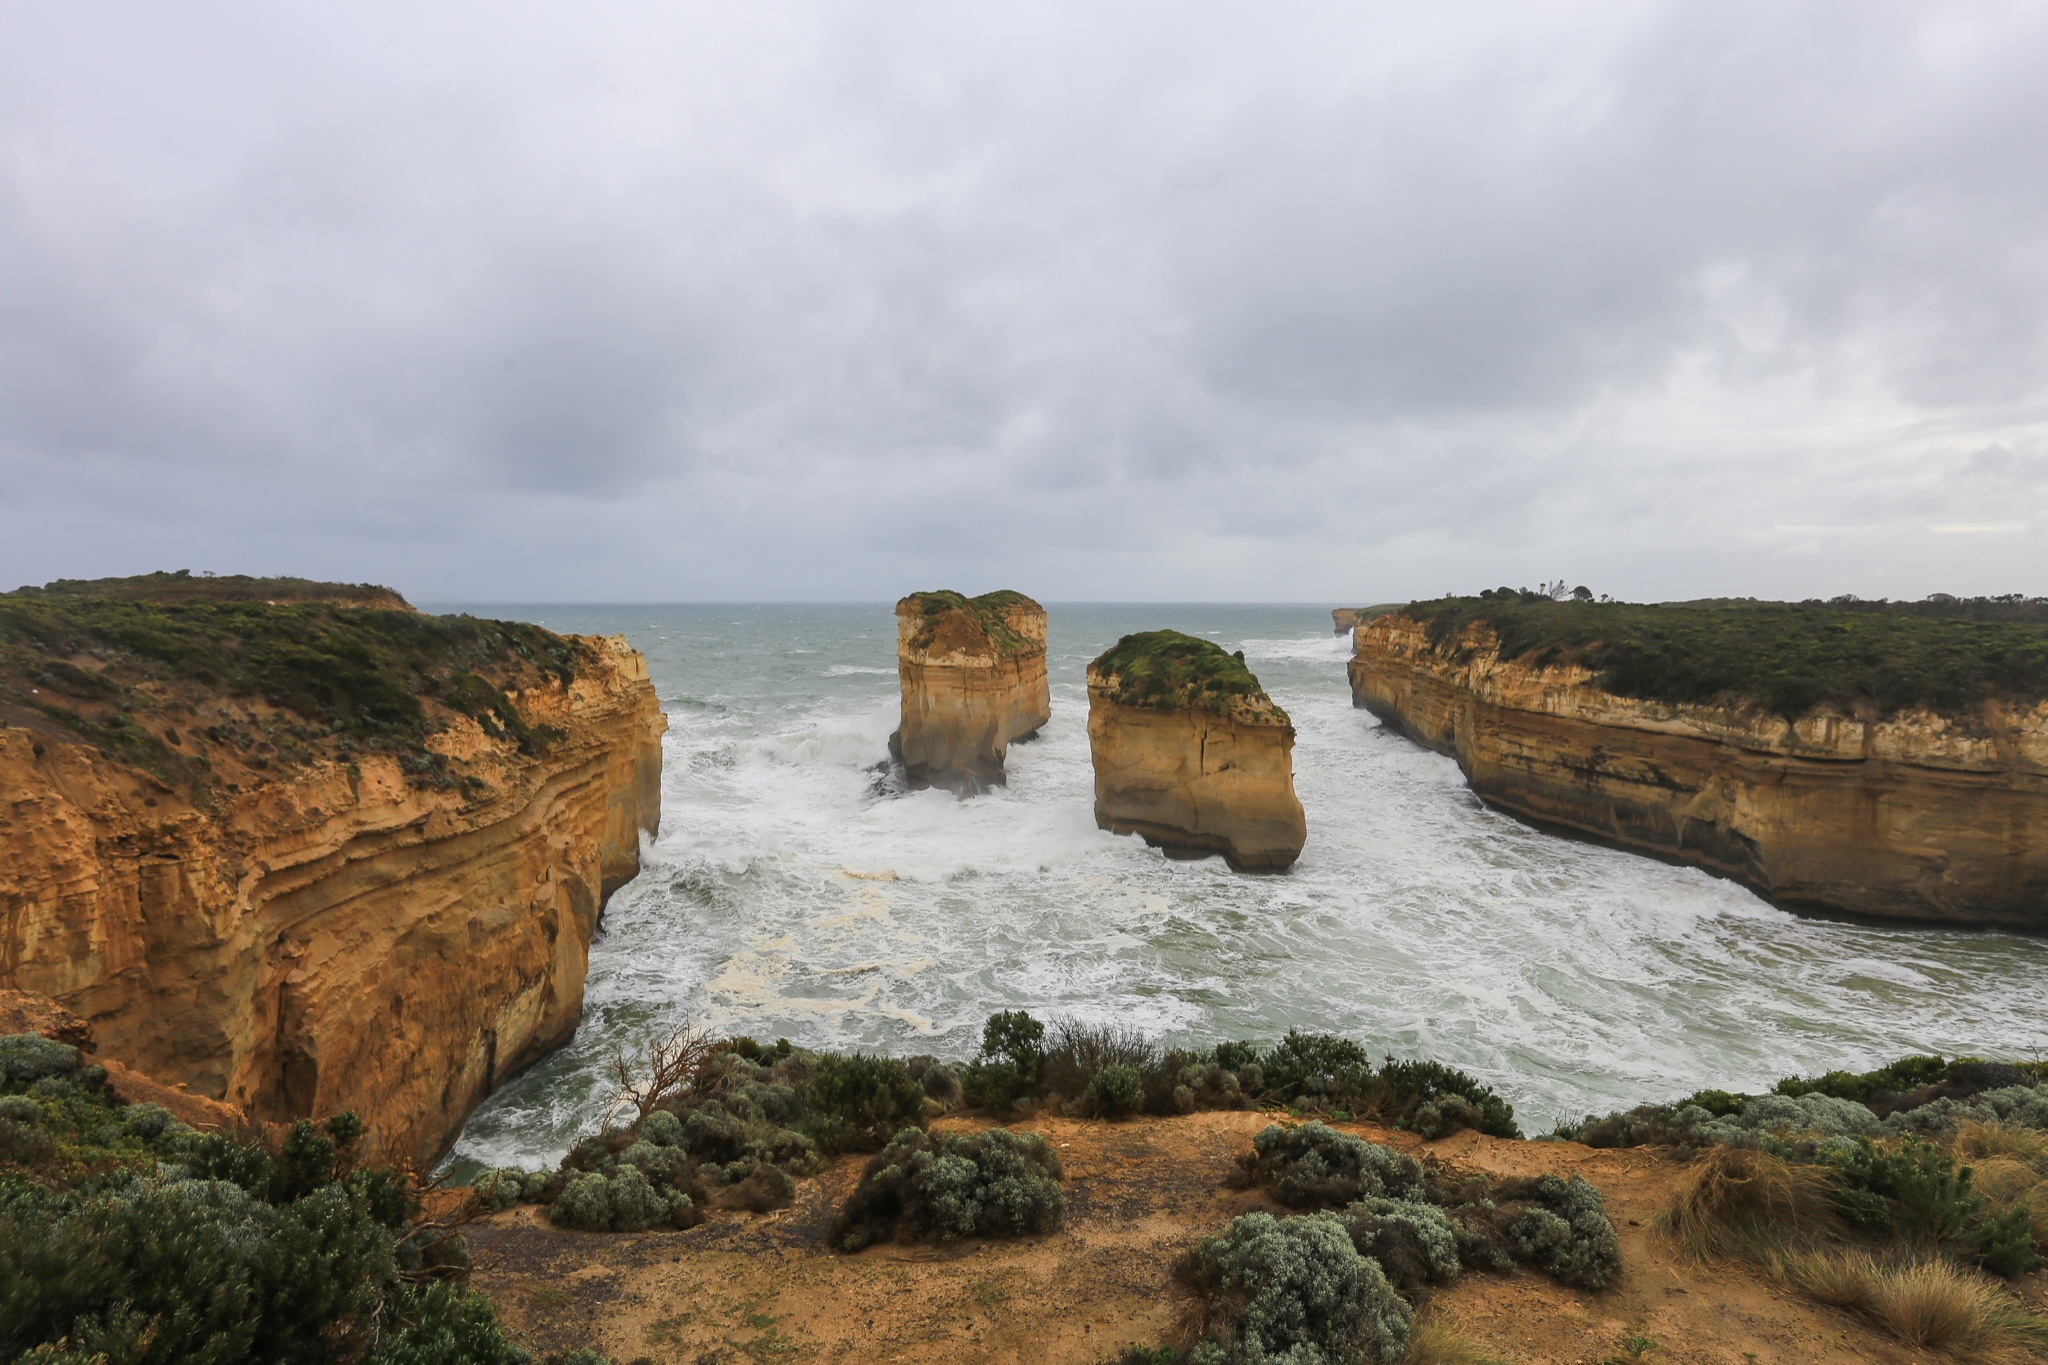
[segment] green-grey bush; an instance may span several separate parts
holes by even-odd
[[[832,1234],[833,1245],[849,1253],[892,1238],[909,1241],[947,1241],[969,1236],[1020,1236],[1054,1231],[1064,1218],[1063,1173],[1056,1155],[1041,1136],[998,1128],[971,1135],[940,1135],[907,1128],[872,1160],[838,1214]]]
[[[1364,1198],[1416,1199],[1423,1191],[1423,1169],[1416,1159],[1313,1121],[1292,1127],[1270,1125],[1254,1137],[1251,1177],[1287,1207],[1338,1208]]]
[[[506,1339],[488,1302],[453,1285],[420,1285],[401,1278],[458,1275],[467,1258],[460,1243],[417,1221],[410,1186],[388,1170],[355,1168],[352,1151],[362,1129],[351,1116],[291,1126],[275,1150],[218,1134],[200,1135],[154,1106],[123,1106],[73,1048],[8,1039],[3,1122],[50,1140],[29,1170],[0,1173],[0,1360],[146,1365],[191,1361],[223,1365],[351,1359],[375,1365],[516,1365],[529,1357]]]
[[[1176,1268],[1205,1303],[1205,1337],[1190,1359],[1219,1365],[1398,1365],[1405,1358],[1414,1312],[1395,1292],[1374,1260],[1360,1255],[1341,1220],[1329,1213],[1277,1219],[1263,1212],[1239,1216],[1222,1235],[1198,1245]]]
[[[1142,1081],[1137,1068],[1113,1062],[1094,1074],[1088,1084],[1084,1097],[1093,1113],[1100,1117],[1114,1120],[1128,1117],[1136,1112],[1143,1098]],[[1190,1090],[1188,1107],[1192,1109],[1192,1094]]]
[[[75,1046],[48,1039],[34,1032],[0,1036],[0,1084],[25,1085],[46,1078],[71,1076],[82,1068],[81,1054]]]
[[[1411,1297],[1426,1285],[1446,1285],[1458,1278],[1462,1268],[1455,1228],[1442,1210],[1422,1200],[1367,1198],[1346,1207],[1338,1216],[1360,1254],[1373,1258],[1397,1290]]]
[[[1538,1205],[1525,1210],[1508,1222],[1503,1232],[1521,1259],[1568,1285],[1593,1290],[1604,1288],[1621,1269],[1621,1254],[1618,1239],[1597,1189],[1578,1176],[1563,1178],[1552,1175],[1536,1179],[1531,1195]]]
[[[557,1226],[583,1231],[636,1232],[663,1225],[673,1226],[693,1208],[688,1194],[654,1185],[633,1165],[620,1165],[609,1175],[586,1171],[572,1177],[548,1209],[549,1220]]]

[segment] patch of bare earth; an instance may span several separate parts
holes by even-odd
[[[1157,1345],[1189,1323],[1193,1305],[1170,1276],[1174,1256],[1244,1211],[1274,1207],[1258,1192],[1235,1187],[1236,1159],[1271,1117],[1244,1111],[1108,1124],[1047,1118],[1012,1125],[1041,1132],[1059,1151],[1067,1173],[1066,1228],[1046,1238],[933,1246],[883,1246],[849,1257],[827,1246],[832,1216],[867,1159],[850,1156],[802,1187],[795,1207],[762,1216],[723,1212],[691,1231],[619,1235],[564,1232],[523,1207],[472,1227],[477,1287],[494,1299],[514,1331],[545,1351],[591,1346],[620,1364],[699,1365],[815,1361],[1097,1363],[1127,1344]],[[1702,1266],[1687,1260],[1648,1225],[1669,1198],[1682,1167],[1649,1151],[1598,1151],[1570,1144],[1503,1141],[1466,1132],[1432,1145],[1364,1125],[1338,1125],[1466,1170],[1504,1176],[1580,1173],[1601,1190],[1621,1238],[1626,1265],[1620,1281],[1598,1295],[1565,1288],[1537,1274],[1471,1274],[1436,1295],[1426,1312],[1447,1317],[1501,1358],[1519,1363],[1626,1361],[1631,1337],[1658,1343],[1643,1359],[1663,1365],[1820,1365],[1927,1361],[1850,1316],[1815,1306],[1741,1266]],[[972,1120],[948,1120],[940,1127],[986,1127]]]

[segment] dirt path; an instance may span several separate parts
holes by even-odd
[[[934,1247],[885,1246],[845,1257],[825,1245],[833,1212],[857,1179],[865,1158],[847,1158],[802,1188],[796,1206],[768,1215],[723,1214],[691,1231],[614,1235],[561,1232],[524,1207],[476,1226],[471,1237],[481,1266],[473,1284],[497,1301],[512,1328],[548,1351],[591,1345],[619,1364],[728,1365],[828,1361],[1098,1365],[1127,1343],[1155,1344],[1169,1337],[1191,1307],[1169,1275],[1174,1256],[1242,1211],[1272,1207],[1259,1193],[1231,1187],[1235,1161],[1268,1117],[1225,1111],[1112,1125],[1049,1118],[1016,1125],[1042,1132],[1059,1150],[1067,1172],[1068,1215],[1064,1231],[1041,1239]],[[1598,1151],[1568,1144],[1499,1141],[1466,1132],[1426,1148],[1437,1159],[1495,1175],[1582,1174],[1604,1193],[1625,1253],[1623,1278],[1599,1295],[1567,1289],[1537,1274],[1468,1275],[1429,1305],[1504,1359],[1522,1363],[1627,1361],[1631,1336],[1658,1343],[1640,1358],[1655,1365],[1822,1365],[1927,1361],[1850,1317],[1813,1306],[1738,1268],[1705,1268],[1682,1261],[1647,1225],[1671,1193],[1680,1168],[1645,1151]],[[1346,1124],[1363,1136],[1422,1153],[1414,1138]]]

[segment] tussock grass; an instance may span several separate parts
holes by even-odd
[[[1657,1224],[1697,1259],[1731,1255],[1753,1257],[1760,1240],[1811,1236],[1832,1220],[1827,1175],[1816,1167],[1797,1165],[1755,1149],[1723,1146],[1704,1150],[1687,1172],[1674,1204],[1658,1216]]]
[[[1957,1155],[1971,1162],[2003,1157],[2032,1166],[2048,1162],[2048,1132],[2001,1122],[1970,1120],[1958,1127],[1952,1146]]]
[[[1452,1321],[1439,1317],[1433,1317],[1418,1324],[1410,1338],[1404,1365],[1505,1365],[1501,1358],[1492,1354],[1460,1330]]]
[[[1815,1301],[1864,1315],[1908,1345],[1947,1351],[1968,1360],[1992,1362],[2018,1360],[2048,1342],[2048,1322],[2024,1309],[2008,1292],[1987,1278],[1939,1257],[1888,1263],[1860,1250],[1780,1250],[1769,1266],[1777,1277]]]

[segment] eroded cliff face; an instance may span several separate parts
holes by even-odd
[[[1095,813],[1098,826],[1119,834],[1136,833],[1171,857],[1223,855],[1235,871],[1283,871],[1298,858],[1306,837],[1305,817],[1291,781],[1292,725],[1269,701],[1236,704],[1224,712],[1195,707],[1161,708],[1128,705],[1115,700],[1115,682],[1093,667],[1088,672],[1089,732],[1095,779]]]
[[[2048,928],[2048,704],[2022,710],[1992,704],[1965,718],[1909,710],[1884,719],[1820,710],[1794,721],[1756,709],[1663,704],[1610,695],[1583,668],[1503,661],[1483,626],[1435,650],[1422,624],[1396,612],[1357,628],[1349,674],[1355,702],[1410,738],[1455,758],[1475,791],[1491,805],[1533,822],[1712,870],[1786,905],[1913,920]]]
[[[952,594],[913,594],[897,603],[901,723],[889,742],[912,787],[938,786],[965,793],[1004,782],[1008,745],[1035,734],[1051,717],[1045,656],[1046,614],[1034,600],[1008,593],[954,602]]]
[[[382,1155],[427,1162],[446,1149],[471,1109],[503,1079],[567,1039],[578,1024],[590,940],[606,895],[638,871],[640,837],[658,827],[661,713],[642,658],[619,638],[593,644],[568,686],[550,680],[511,695],[527,722],[561,731],[534,754],[456,714],[430,746],[464,761],[461,787],[434,789],[409,782],[397,756],[368,752],[349,764],[326,759],[202,793],[175,789],[49,727],[13,722],[0,735],[0,985],[48,996],[89,1021],[103,1056],[266,1121],[355,1109]]]

